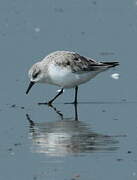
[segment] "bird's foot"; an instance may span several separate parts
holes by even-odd
[[[45,105],[52,106],[52,101],[47,102],[39,103],[37,104],[39,105]]]

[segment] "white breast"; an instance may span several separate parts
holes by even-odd
[[[72,88],[80,84],[84,83],[88,81],[92,78],[98,74],[98,72],[87,72],[79,74],[77,73],[72,73],[70,69],[66,67],[62,68],[62,65],[61,67],[53,64],[51,64],[48,70],[49,76],[49,78],[47,83],[59,86],[65,88]]]

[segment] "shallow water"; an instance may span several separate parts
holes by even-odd
[[[88,0],[84,1],[65,1],[61,0],[57,1],[25,1],[8,0],[0,2],[0,54],[1,58],[0,65],[0,77],[1,83],[0,92],[0,115],[1,119],[0,134],[0,179],[5,180],[25,179],[40,180],[48,179],[67,180],[71,180],[82,179],[91,180],[135,179],[137,178],[137,137],[136,133],[137,125],[136,121],[137,113],[137,98],[136,93],[137,89],[136,80],[137,53],[136,49],[137,45],[136,37],[137,31],[137,2],[129,0],[124,2],[116,0],[92,1]],[[47,101],[55,95],[58,88],[48,85],[36,85],[27,97],[25,93],[28,83],[27,71],[31,65],[45,56],[45,55],[55,50],[69,50],[76,51],[83,55],[91,57],[101,61],[109,61],[118,60],[121,66],[98,75],[95,79],[84,85],[80,86],[78,96],[79,103],[77,107],[71,104],[63,104],[73,100],[74,90],[66,90],[61,97],[60,96],[51,108],[46,105],[39,106],[37,103]],[[111,78],[112,73],[120,73],[120,78],[116,80]]]

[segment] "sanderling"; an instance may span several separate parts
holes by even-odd
[[[79,55],[78,53],[66,51],[57,51],[52,53],[45,57],[42,61],[38,62],[31,67],[28,74],[29,74],[30,82],[29,86],[26,92],[27,95],[33,85],[38,82],[41,83],[46,83],[54,85],[61,87],[61,89],[56,96],[47,103],[45,103],[51,105],[54,100],[60,95],[63,93],[64,88],[75,88],[75,98],[73,104],[77,104],[78,85],[85,83],[96,76],[97,74],[110,68],[119,65],[119,63],[117,62],[97,62],[94,60],[90,58]]]

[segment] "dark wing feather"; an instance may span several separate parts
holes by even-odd
[[[71,64],[72,72],[76,73],[74,72],[83,72],[88,71],[86,72],[91,71],[98,71],[102,69],[104,69],[104,64],[99,62],[96,62],[95,60],[88,58],[87,58],[83,56],[78,55],[80,54],[75,54],[73,60],[72,62],[71,60]]]
[[[118,62],[97,62],[94,60],[80,55],[76,53],[69,53],[71,52],[64,54],[59,58],[57,58],[56,63],[57,64],[60,66],[66,67],[70,67],[71,71],[74,73],[82,73],[90,71],[102,71],[114,66],[118,65]]]
[[[114,67],[119,65],[119,62],[100,62],[104,65],[106,65],[110,67]]]

